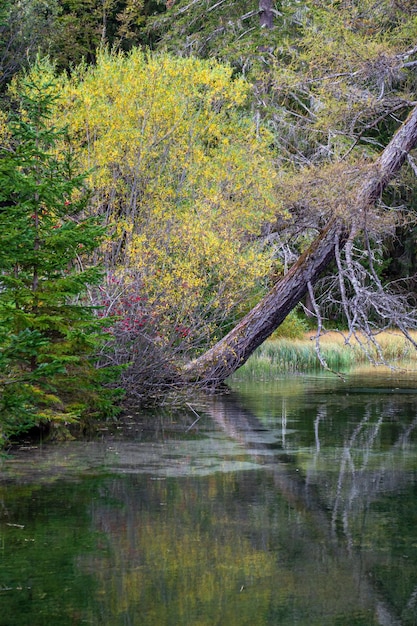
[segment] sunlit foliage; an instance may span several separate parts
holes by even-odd
[[[324,225],[334,209],[348,218],[352,215],[353,196],[360,180],[369,175],[369,164],[386,144],[414,101],[416,89],[415,71],[417,54],[415,44],[417,32],[415,3],[363,0],[352,2],[309,0],[302,2],[287,0],[273,4],[273,28],[262,28],[257,3],[204,0],[194,3],[177,0],[166,13],[150,21],[149,27],[161,30],[160,46],[181,55],[194,54],[226,60],[251,83],[255,115],[265,123],[273,134],[279,169],[287,171],[281,192],[293,214],[295,227],[290,236],[293,248],[291,254],[278,251],[284,263],[291,255],[293,260],[305,244],[307,231],[312,234]],[[391,235],[396,224],[393,214],[372,223]],[[415,205],[413,195],[404,184],[394,197],[397,206],[404,200]],[[294,249],[294,231],[303,235],[299,245]],[[403,179],[408,187],[411,179],[404,172]],[[280,227],[279,237],[288,242]]]
[[[122,305],[122,294],[147,299],[147,314],[159,319],[158,340],[163,343],[174,328],[180,338],[191,337],[195,345],[210,340],[241,306],[243,299],[261,287],[270,269],[270,255],[256,243],[264,223],[274,217],[279,209],[275,191],[277,176],[269,146],[272,136],[261,127],[254,125],[246,111],[248,85],[242,80],[232,80],[230,69],[213,62],[174,58],[166,55],[148,56],[137,49],[127,56],[100,53],[96,68],[82,68],[70,79],[62,78],[59,118],[67,123],[76,137],[83,164],[91,170],[90,182],[94,190],[91,210],[105,217],[114,235],[103,252],[110,276],[104,304],[120,314],[130,315]]]

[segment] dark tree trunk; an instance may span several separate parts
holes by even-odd
[[[259,0],[259,6],[260,24],[262,28],[266,28],[271,29],[273,28],[273,0]]]
[[[348,231],[341,219],[335,217],[297,261],[289,271],[253,309],[221,340],[199,358],[187,364],[184,369],[183,374],[186,380],[199,382],[204,385],[218,385],[245,363],[254,350],[262,344],[283,321],[307,292],[309,283],[314,284],[318,279],[323,271],[335,258],[335,245],[337,240],[339,248],[343,248],[348,236]],[[367,208],[373,205],[405,161],[409,152],[417,143],[417,106],[394,136],[374,165],[367,180],[359,190],[356,204],[353,208],[361,224],[361,214],[365,213]]]

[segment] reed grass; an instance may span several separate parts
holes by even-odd
[[[303,339],[271,339],[264,342],[241,368],[233,375],[232,380],[273,380],[283,374],[314,371],[323,369],[315,350],[315,341],[311,333],[306,333]],[[331,332],[324,335],[320,340],[321,354],[329,369],[340,372],[346,372],[353,367],[369,362],[369,356],[360,344],[366,345],[368,353],[375,362],[381,362],[381,358],[373,344],[367,344],[364,337],[360,338],[360,342],[354,341],[348,346],[345,342],[346,335],[335,332]],[[381,333],[377,338],[384,360],[394,365],[398,363],[413,362],[414,368],[417,363],[417,353],[415,349],[400,333],[394,331]],[[417,340],[417,333],[412,333],[415,340]]]

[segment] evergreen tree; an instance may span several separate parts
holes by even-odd
[[[26,85],[26,95],[21,96],[20,111],[2,126],[0,151],[0,443],[13,434],[24,431],[43,422],[71,423],[90,413],[101,413],[112,408],[111,392],[103,390],[103,381],[108,372],[95,367],[94,355],[106,339],[94,311],[83,299],[88,286],[97,284],[101,279],[100,267],[86,265],[86,260],[102,241],[105,233],[97,219],[83,216],[88,196],[65,130],[51,127],[49,117],[53,101],[51,86]]]

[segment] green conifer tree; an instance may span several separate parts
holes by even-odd
[[[50,127],[49,118],[53,102],[51,86],[26,85],[20,98],[19,113],[12,115],[3,129],[0,154],[0,445],[11,436],[44,422],[69,423],[79,420],[87,414],[101,414],[112,409],[112,393],[102,386],[108,370],[97,368],[94,356],[107,339],[102,330],[103,319],[99,320],[84,298],[88,286],[97,284],[101,277],[100,267],[88,265],[88,260],[103,240],[105,230],[96,218],[83,216],[88,195],[65,129]]]

